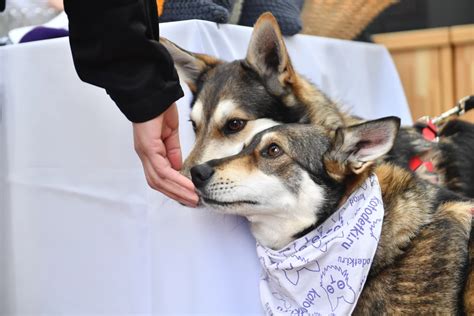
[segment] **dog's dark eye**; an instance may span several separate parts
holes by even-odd
[[[267,147],[267,148],[265,152],[265,156],[272,158],[274,158],[280,156],[283,152],[279,146],[277,144],[273,143]]]
[[[228,121],[227,122],[225,126],[224,131],[226,134],[230,134],[235,133],[240,131],[245,127],[246,123],[246,121],[239,119],[232,119]]]

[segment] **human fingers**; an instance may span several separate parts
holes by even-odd
[[[149,157],[151,163],[158,176],[159,175],[162,178],[169,180],[186,189],[192,192],[195,192],[195,187],[191,180],[184,176],[182,174],[170,167],[170,162],[164,157],[160,155],[152,155],[152,157]]]
[[[170,135],[163,140],[166,150],[166,155],[173,169],[177,170],[179,171],[182,167],[182,154],[179,137],[179,132],[177,129],[172,131]]]
[[[186,189],[171,181],[158,175],[149,160],[145,158],[142,161],[148,185],[154,189],[179,202],[188,206],[193,207],[197,205],[199,199],[196,193],[192,190]],[[172,170],[169,166],[167,168]]]

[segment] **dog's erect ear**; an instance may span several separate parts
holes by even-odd
[[[349,173],[354,173],[358,174],[362,172],[376,160],[391,150],[397,135],[400,124],[400,119],[396,117],[387,117],[376,120],[370,121],[360,124],[338,129],[335,133],[335,137],[332,149],[325,155],[325,164],[328,171],[334,178],[341,178]]]
[[[268,12],[261,15],[254,26],[254,28],[248,49],[246,60],[256,71],[270,83],[270,87],[275,89],[277,94],[284,92],[281,87],[292,82],[295,75],[279,26],[275,18],[271,13]]]
[[[163,44],[173,58],[180,79],[186,82],[192,92],[195,93],[197,88],[196,84],[198,79],[202,73],[223,62],[218,59],[208,55],[188,52],[165,38],[161,37],[159,42]]]

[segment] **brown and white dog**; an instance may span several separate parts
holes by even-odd
[[[449,315],[473,312],[472,283],[467,282],[469,259],[468,246],[471,230],[471,214],[474,204],[449,191],[421,180],[409,171],[389,163],[373,163],[391,150],[400,125],[397,118],[390,117],[343,128],[329,133],[322,127],[298,124],[279,125],[259,133],[236,155],[207,162],[191,168],[192,179],[204,204],[224,213],[242,215],[249,220],[252,233],[260,244],[273,249],[279,249],[312,230],[329,217],[370,174],[375,174],[380,184],[385,212],[379,242],[367,280],[358,301],[354,313],[360,315],[387,315],[394,314]]]
[[[277,22],[271,14],[267,13],[261,16],[255,26],[245,59],[225,62],[210,56],[188,52],[165,39],[161,39],[173,58],[181,79],[189,85],[194,97],[192,104],[191,118],[196,134],[195,146],[185,162],[183,172],[189,176],[190,167],[209,160],[228,156],[239,152],[245,142],[261,131],[277,124],[294,123],[304,123],[323,127],[328,131],[333,131],[339,127],[361,121],[341,111],[336,103],[329,99],[325,94],[294,70]],[[383,157],[407,169],[410,157],[429,155],[434,162],[441,184],[465,196],[474,197],[474,160],[470,157],[474,149],[474,125],[461,121],[449,122],[440,132],[440,143],[433,143],[425,140],[415,128],[408,127],[400,129],[393,150]]]

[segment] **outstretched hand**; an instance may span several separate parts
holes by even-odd
[[[135,149],[142,162],[147,181],[150,186],[171,198],[181,203],[194,208],[198,202],[198,197],[195,192],[193,183],[187,178],[179,173],[182,166],[182,157],[179,139],[179,133],[178,128],[179,124],[177,107],[174,102],[168,109],[159,116],[149,121],[142,123],[133,123],[134,143]]]

